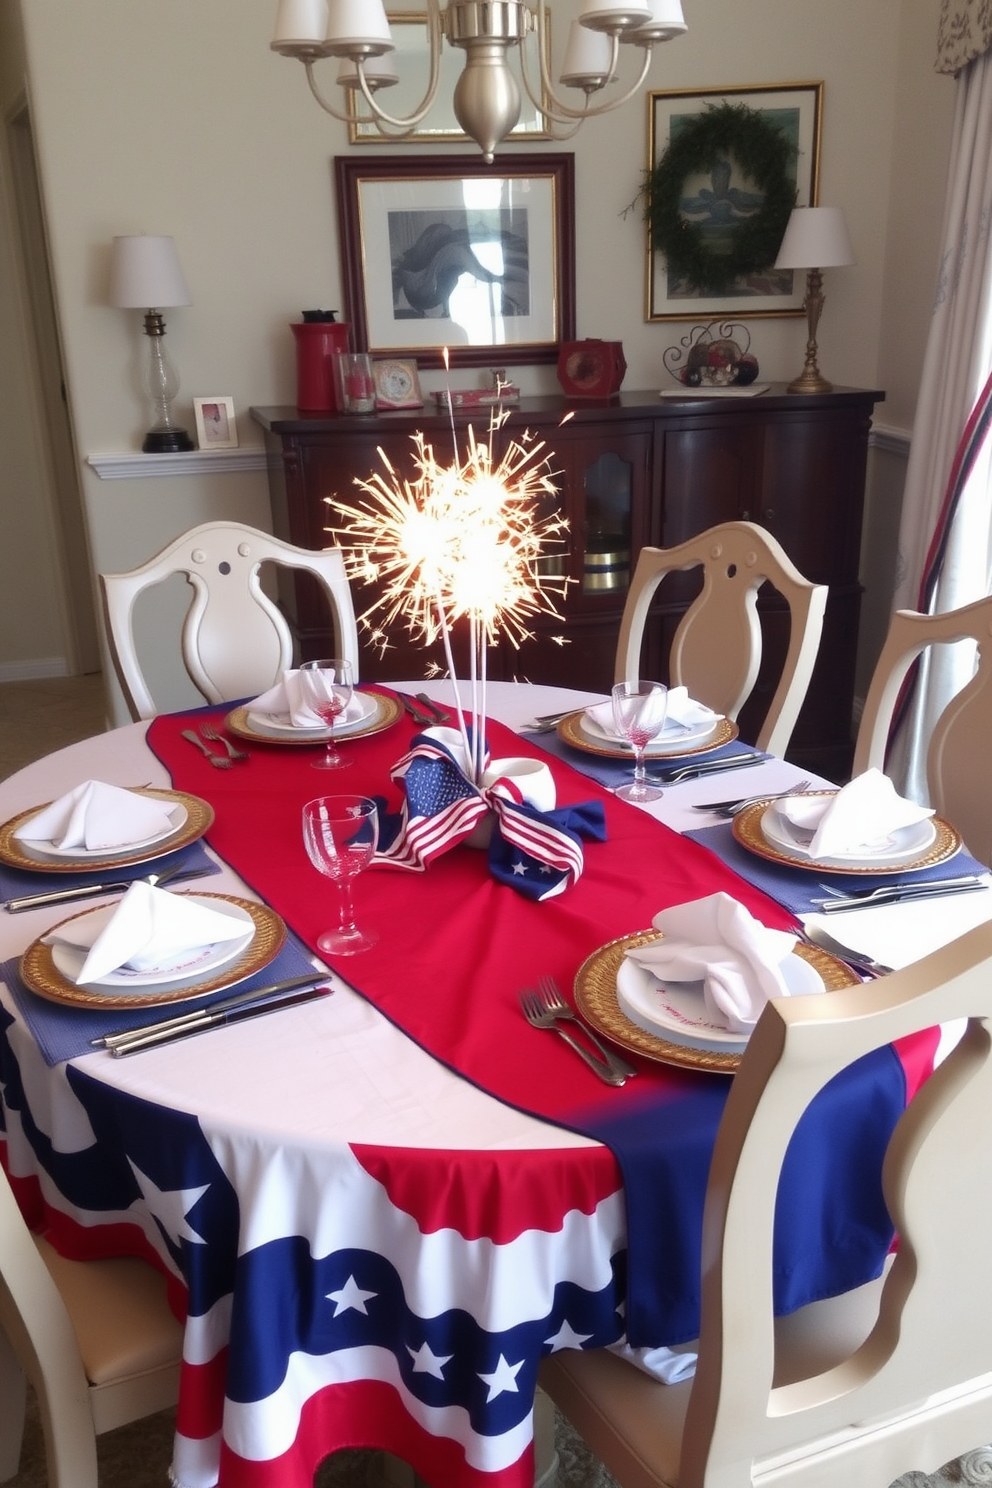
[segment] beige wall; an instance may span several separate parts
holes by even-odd
[[[176,238],[195,303],[167,316],[170,351],[183,379],[177,407],[190,426],[193,394],[231,393],[241,416],[242,441],[257,438],[245,415],[249,405],[293,401],[293,347],[288,325],[308,306],[341,307],[332,170],[333,154],[348,149],[345,127],[317,110],[299,66],[269,52],[275,0],[175,0],[154,6],[109,0],[68,7],[63,0],[22,0],[29,83],[50,228],[70,398],[81,459],[89,452],[138,447],[147,416],[140,388],[141,317],[105,305],[109,244],[117,232],[165,232]],[[845,208],[858,261],[855,268],[830,273],[820,338],[821,367],[833,381],[893,389],[881,416],[909,427],[923,346],[943,185],[952,83],[930,72],[938,4],[929,0],[685,0],[688,36],[659,49],[650,77],[651,87],[700,87],[821,79],[826,83],[820,201]],[[565,148],[576,156],[578,334],[622,339],[628,364],[627,388],[662,386],[662,353],[686,327],[644,323],[644,226],[626,207],[635,198],[646,161],[646,107],[638,102],[588,125]],[[86,467],[83,492],[96,567],[125,568],[192,522],[215,514],[267,522],[265,475],[103,482]],[[756,320],[751,327],[763,377],[790,378],[802,365],[804,323]],[[526,390],[555,389],[552,369],[524,367],[515,374]],[[0,15],[10,15],[15,0],[0,0]]]

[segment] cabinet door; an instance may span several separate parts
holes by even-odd
[[[858,579],[869,420],[859,409],[846,409],[831,413],[785,415],[767,424],[763,432],[763,451],[760,492],[751,514],[775,535],[798,568],[809,580],[832,585],[857,585]]]

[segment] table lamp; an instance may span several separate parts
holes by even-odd
[[[829,393],[833,386],[821,376],[817,363],[816,333],[825,298],[822,291],[822,268],[848,266],[855,262],[842,209],[834,207],[799,207],[792,210],[774,268],[789,269],[807,269],[807,283],[804,307],[807,316],[808,336],[803,372],[787,388],[790,393]]]
[[[117,307],[145,309],[144,330],[149,340],[150,358],[147,371],[146,387],[152,401],[154,421],[142,444],[143,452],[164,453],[193,450],[195,446],[187,432],[174,423],[171,404],[179,389],[179,377],[165,353],[165,324],[161,309],[191,304],[191,297],[173,240],[171,236],[130,235],[113,238],[109,303]]]

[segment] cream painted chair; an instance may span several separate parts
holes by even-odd
[[[179,572],[195,591],[182,627],[182,657],[190,677],[210,704],[258,694],[271,686],[293,662],[293,638],[283,614],[261,587],[259,568],[267,562],[314,575],[331,605],[337,640],[335,654],[351,661],[357,681],[359,660],[356,621],[341,549],[313,551],[296,547],[257,530],[234,522],[220,521],[192,528],[134,571],[100,574],[107,631],[117,675],[134,719],[152,718],[157,710],[137,656],[134,633],[134,606],[141,592]]]
[[[988,1235],[992,1226],[992,1148],[986,1132],[992,1094],[992,923],[986,923],[907,969],[843,992],[774,1001],[763,1013],[731,1087],[709,1177],[704,1218],[702,1323],[695,1380],[665,1386],[608,1351],[562,1351],[543,1362],[540,1383],[624,1488],[882,1488],[912,1468],[928,1472],[992,1439],[992,1329],[989,1325]],[[897,1038],[959,1017],[970,1019],[963,1038],[911,1102],[889,1144],[882,1180],[901,1244],[883,1281],[811,1306],[774,1324],[771,1297],[773,1219],[778,1176],[789,1139],[805,1107],[826,1082],[862,1055]]]
[[[640,552],[623,614],[616,659],[615,680],[639,676],[643,635],[652,599],[665,574],[702,565],[703,587],[678,624],[668,660],[671,685],[686,685],[694,698],[734,720],[754,687],[761,661],[762,634],[756,606],[759,587],[767,580],[784,598],[790,610],[790,643],[779,683],[755,743],[759,748],[784,756],[807,691],[820,642],[827,592],[826,586],[812,584],[800,574],[775,538],[755,523],[740,521],[714,527],[671,549],[644,547]]]
[[[27,1379],[36,1390],[44,1432],[49,1488],[97,1488],[96,1435],[176,1404],[184,1330],[167,1305],[165,1279],[150,1265],[136,1259],[77,1262],[60,1257],[44,1239],[32,1235],[21,1216],[6,1176],[0,1167],[0,1483],[18,1472],[23,1430]]]
[[[992,863],[992,789],[990,785],[989,756],[992,722],[992,596],[956,610],[930,616],[913,611],[895,611],[889,631],[871,681],[857,738],[853,770],[856,775],[873,766],[884,770],[888,738],[901,687],[914,660],[930,646],[971,638],[978,643],[978,665],[974,676],[950,702],[936,722],[927,747],[927,777],[931,805],[960,830],[971,853],[987,864]]]

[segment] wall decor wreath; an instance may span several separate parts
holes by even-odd
[[[797,195],[793,165],[798,151],[782,131],[762,113],[743,104],[722,103],[686,120],[673,136],[657,165],[647,173],[643,193],[653,249],[665,257],[670,275],[678,275],[692,288],[708,294],[718,294],[739,277],[764,271],[773,264]],[[686,184],[702,175],[712,183],[689,196]],[[730,185],[735,168],[746,186]]]

